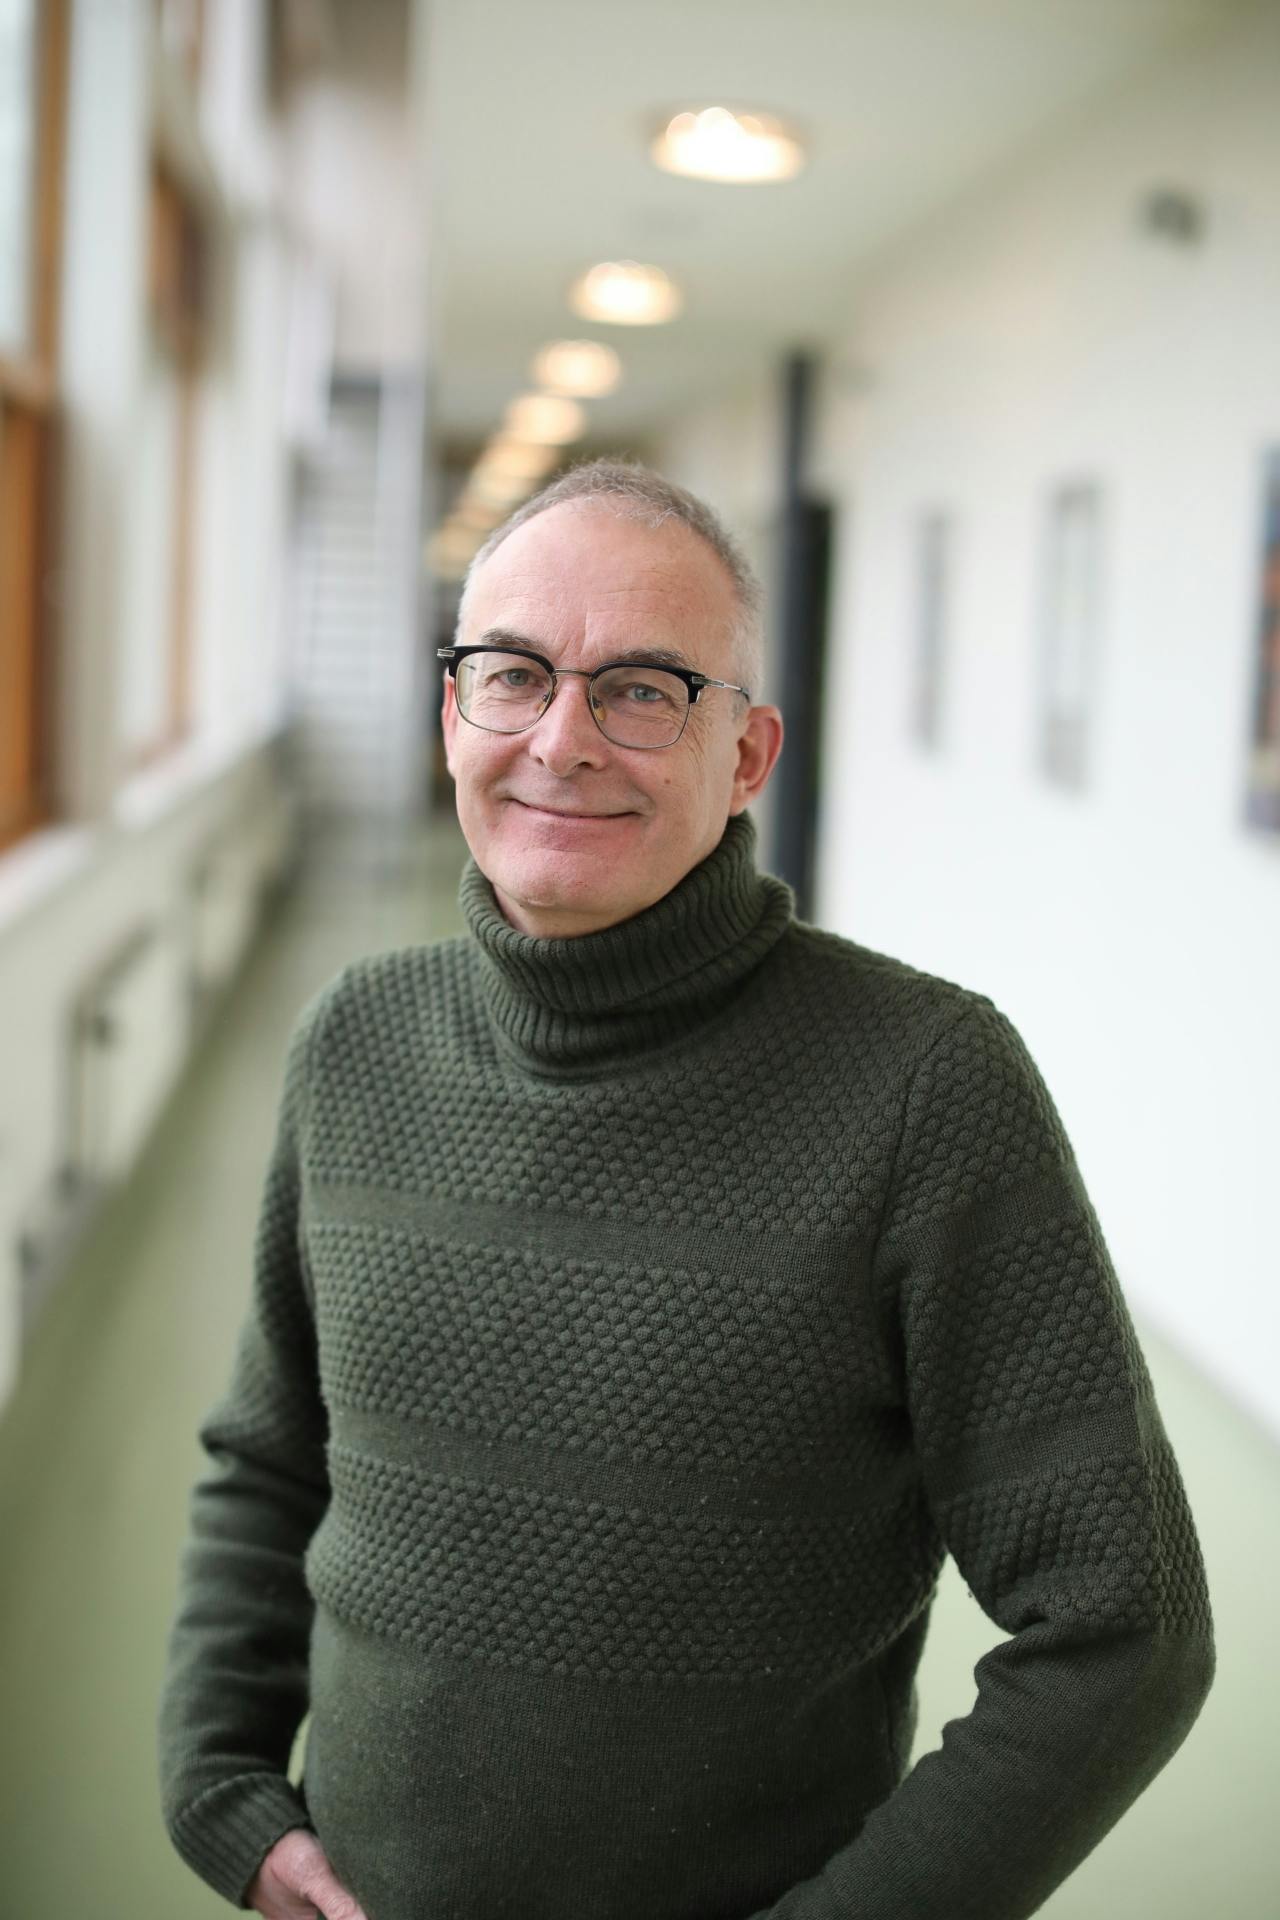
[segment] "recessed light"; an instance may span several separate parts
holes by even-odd
[[[544,445],[562,445],[579,438],[586,429],[586,415],[584,409],[573,399],[550,394],[530,393],[519,397],[508,406],[504,419],[504,431],[511,437]]]
[[[581,317],[612,324],[633,325],[660,324],[670,319],[680,310],[683,303],[680,291],[661,268],[625,260],[599,263],[574,281],[569,294],[570,304]]]
[[[533,377],[544,389],[555,394],[588,398],[599,397],[614,391],[621,377],[621,361],[614,349],[602,343],[590,341],[562,340],[543,347],[530,366]]]
[[[476,463],[475,472],[519,477],[530,480],[540,479],[555,465],[559,456],[556,446],[503,434],[497,436],[487,444]]]
[[[803,168],[806,158],[802,144],[795,134],[772,114],[733,111],[720,105],[696,111],[684,111],[672,117],[655,137],[650,148],[651,158],[664,170],[689,177],[724,183],[766,183],[792,180]]]
[[[511,509],[531,492],[531,481],[523,476],[487,470],[481,465],[476,465],[468,479],[466,498],[468,503],[478,502],[486,506]]]
[[[473,493],[467,492],[457,501],[450,511],[445,525],[482,538],[503,518],[507,510],[505,504],[482,501]]]

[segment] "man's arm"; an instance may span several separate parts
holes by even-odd
[[[307,1705],[309,1638],[313,1606],[303,1577],[303,1554],[328,1502],[325,1413],[319,1392],[313,1319],[300,1228],[300,1159],[306,1121],[311,1048],[332,984],[305,1006],[290,1038],[276,1132],[258,1218],[251,1304],[240,1335],[229,1389],[201,1425],[199,1438],[213,1465],[194,1489],[158,1720],[160,1780],[165,1823],[176,1848],[196,1873],[235,1905],[244,1906],[247,1887],[265,1854],[284,1831],[309,1824],[306,1807],[286,1776],[293,1740]]]
[[[773,1920],[1025,1920],[1095,1847],[1177,1750],[1198,1714],[1215,1672],[1212,1620],[1200,1546],[1139,1343],[1058,1114],[1016,1030],[988,999],[973,995],[930,1046],[910,1089],[876,1264],[877,1282],[899,1345],[914,1441],[932,1519],[983,1610],[1012,1636],[977,1664],[978,1698],[823,1869],[767,1910]]]

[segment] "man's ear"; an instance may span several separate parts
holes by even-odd
[[[447,767],[451,775],[456,778],[454,763],[454,751],[459,721],[453,677],[446,669],[442,674],[443,686],[441,715]]]
[[[767,784],[782,748],[784,729],[782,715],[776,705],[751,706],[744,729],[738,739],[738,757],[734,778],[730,814],[740,813],[757,798]]]

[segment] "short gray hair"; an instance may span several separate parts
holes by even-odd
[[[738,609],[731,637],[736,673],[755,700],[759,697],[763,672],[763,593],[759,579],[744,551],[705,502],[639,462],[602,458],[578,463],[529,498],[488,535],[471,560],[463,583],[457,615],[461,626],[468,595],[478,569],[513,532],[542,513],[565,503],[580,502],[603,508],[656,529],[669,520],[677,520],[704,541],[716,554],[731,577]]]

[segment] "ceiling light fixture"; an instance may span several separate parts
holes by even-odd
[[[495,437],[485,446],[473,471],[532,480],[541,479],[556,463],[560,456],[556,446],[503,434]]]
[[[569,299],[573,310],[586,319],[621,325],[643,325],[664,323],[680,311],[683,301],[679,290],[662,269],[628,260],[598,263],[577,279],[570,288]]]
[[[616,388],[621,377],[621,362],[613,347],[593,341],[561,340],[544,347],[536,356],[531,367],[533,378],[546,390],[557,395],[595,398],[610,393]]]
[[[519,397],[508,406],[504,419],[504,431],[510,437],[543,445],[562,445],[580,438],[586,428],[586,413],[574,399],[543,393],[529,393]]]
[[[793,179],[805,165],[806,155],[798,137],[772,114],[747,112],[737,113],[719,105],[677,114],[655,135],[650,148],[651,157],[660,168],[675,174],[722,183],[775,183]]]
[[[466,496],[467,503],[477,502],[485,506],[508,509],[524,499],[532,489],[532,483],[527,477],[491,471],[477,465],[468,478]]]
[[[504,503],[494,503],[480,499],[471,488],[468,480],[468,487],[461,493],[450,510],[446,524],[484,536],[503,518],[506,510]]]

